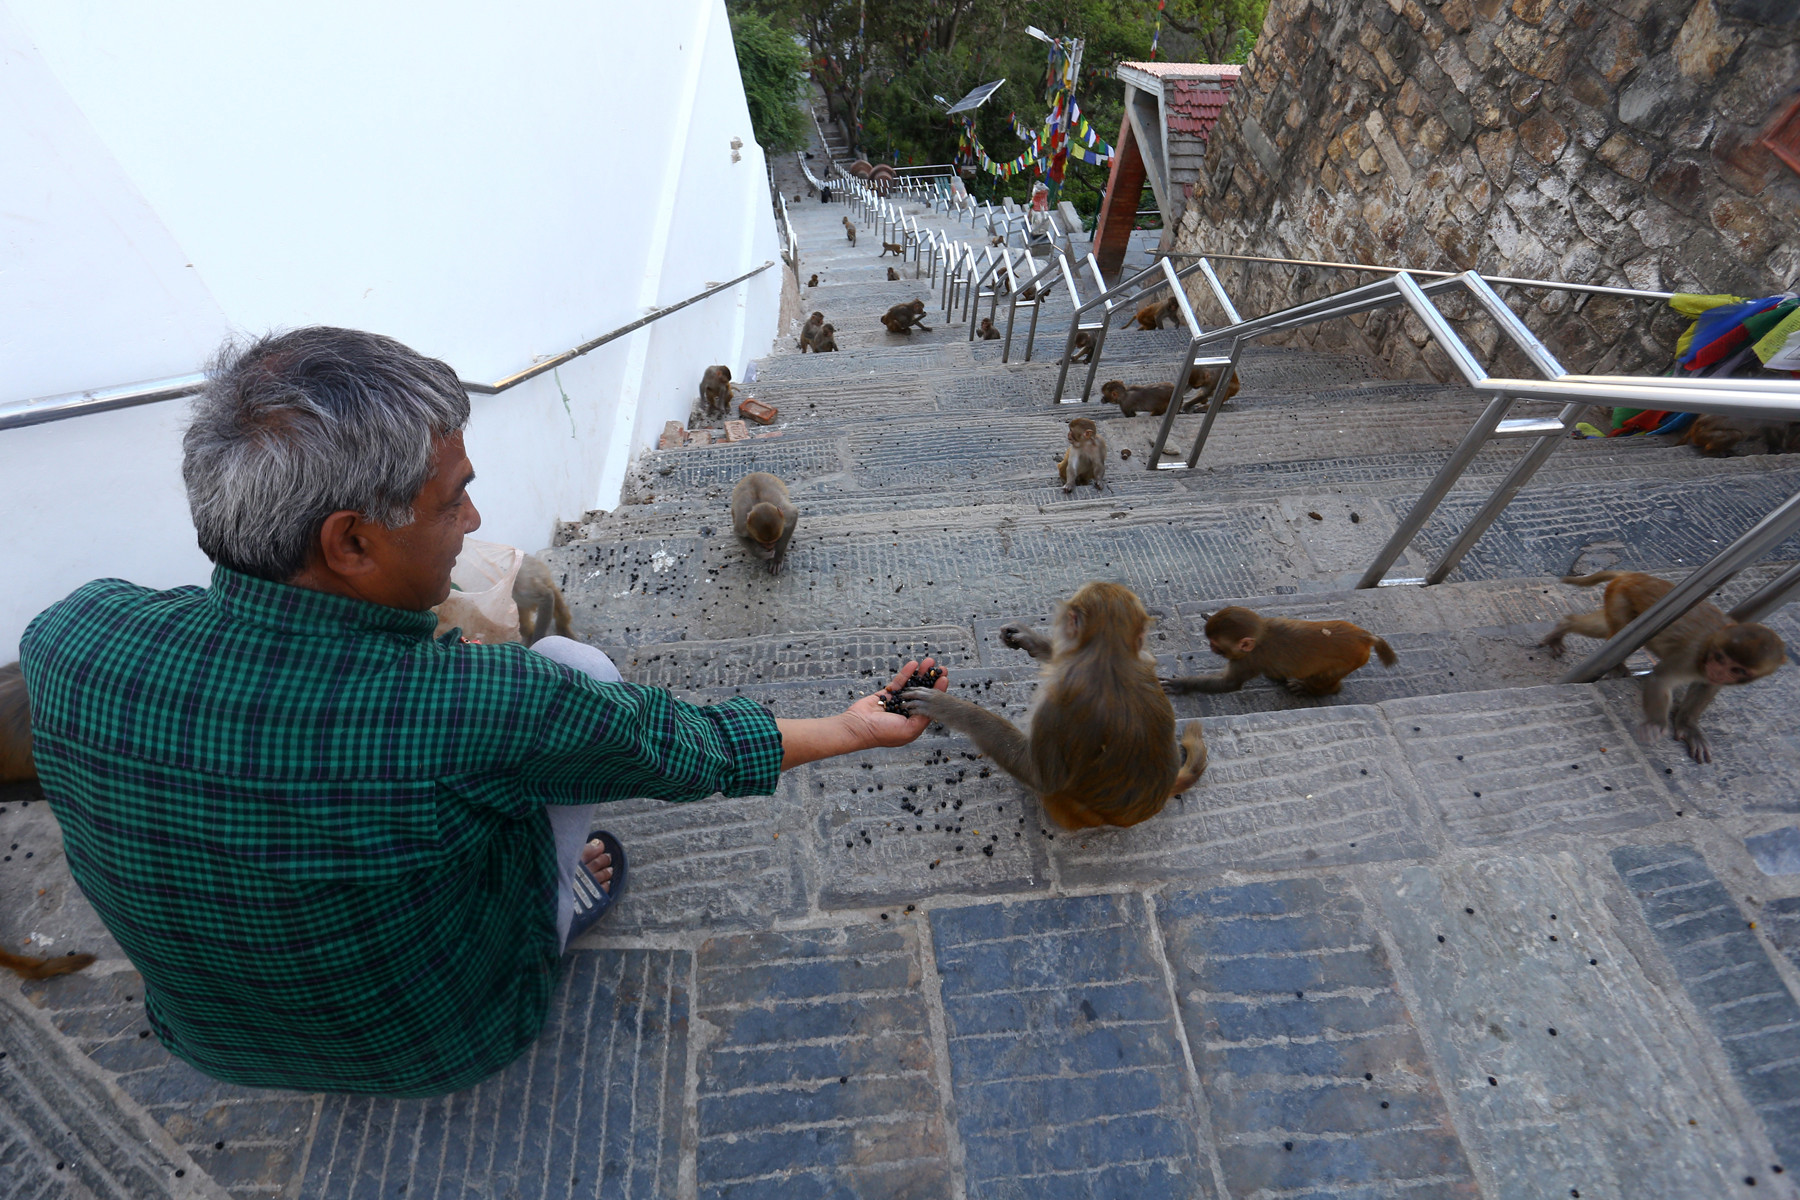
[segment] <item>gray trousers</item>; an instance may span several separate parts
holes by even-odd
[[[554,838],[559,871],[557,887],[557,928],[559,943],[565,946],[573,915],[573,879],[580,866],[580,853],[593,826],[593,814],[598,805],[547,805],[545,809]],[[607,655],[599,650],[571,639],[553,635],[542,638],[531,647],[532,651],[602,682],[621,682],[622,675]]]

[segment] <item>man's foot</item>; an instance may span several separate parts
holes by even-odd
[[[583,847],[580,854],[583,869],[588,872],[603,894],[609,892],[612,875],[611,857],[607,852],[602,841],[596,839],[588,841]]]
[[[572,919],[568,937],[571,941],[596,923],[623,892],[627,879],[627,862],[624,850],[614,835],[605,831],[593,831],[580,853],[580,868],[575,874],[572,885],[574,903]]]

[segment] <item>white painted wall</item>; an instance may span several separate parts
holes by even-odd
[[[221,0],[130,6],[104,0],[0,0],[0,403],[191,372],[230,334],[323,323],[374,329],[449,362],[464,379],[493,380],[779,256],[762,154],[753,140],[722,0],[674,0],[653,6],[532,0],[503,5],[457,0],[264,6]],[[499,397],[474,397],[468,440],[485,537],[533,549],[547,544],[553,521],[615,504],[631,456],[689,410],[703,366],[723,361],[739,375],[775,336],[780,266]],[[157,587],[204,582],[210,566],[196,548],[178,473],[184,402],[179,401],[0,433],[0,662],[11,658],[28,619],[87,579],[114,575]]]

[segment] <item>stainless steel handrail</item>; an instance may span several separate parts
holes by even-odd
[[[197,393],[207,380],[204,374],[190,374],[141,383],[39,398],[0,408],[0,430],[38,425],[90,414],[185,397]],[[728,289],[774,266],[777,260],[769,260],[754,269],[673,304],[663,306],[630,323],[490,384],[459,380],[470,394],[497,395],[664,317]]]
[[[1390,267],[1322,260],[1290,259],[1264,256],[1199,252],[1165,252],[1159,257],[1209,259],[1217,261],[1238,261],[1393,274],[1403,274],[1438,279],[1456,278],[1464,272],[1405,267]],[[1575,284],[1565,282],[1498,276],[1482,276],[1491,284],[1532,287],[1541,289],[1614,295],[1640,299],[1669,300],[1675,293],[1599,285]]]

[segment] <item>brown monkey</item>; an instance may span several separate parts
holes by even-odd
[[[707,416],[716,418],[729,412],[729,406],[735,390],[731,382],[732,376],[729,367],[725,365],[715,365],[707,368],[703,373],[699,388],[700,398]]]
[[[559,637],[572,637],[569,609],[548,565],[535,555],[525,554],[513,585],[512,596],[518,608],[522,641],[528,647],[554,630]]]
[[[730,503],[734,532],[745,541],[755,556],[767,560],[770,574],[779,572],[797,521],[798,512],[790,499],[788,489],[778,477],[765,472],[753,472],[740,479],[732,491]]]
[[[36,773],[32,752],[32,716],[29,698],[24,683],[20,664],[16,662],[0,666],[0,783],[34,781]]]
[[[995,325],[992,319],[988,317],[981,318],[977,331],[977,337],[982,340],[1000,340],[1002,335]]]
[[[893,306],[880,319],[882,324],[892,333],[902,333],[909,334],[914,326],[929,333],[933,328],[922,324],[926,306],[923,301],[917,299],[912,302]]]
[[[1639,740],[1648,744],[1661,736],[1672,736],[1685,744],[1691,757],[1700,763],[1710,762],[1710,748],[1696,721],[1722,687],[1748,683],[1769,674],[1786,661],[1785,646],[1777,633],[1760,624],[1734,622],[1711,603],[1699,603],[1644,645],[1659,660],[1653,671],[1643,678],[1644,719],[1634,731]],[[1562,655],[1564,637],[1571,632],[1605,641],[1671,591],[1671,582],[1639,572],[1603,571],[1584,576],[1564,576],[1562,582],[1583,587],[1607,583],[1601,611],[1566,615],[1540,643],[1554,656]],[[1671,715],[1670,708],[1675,688],[1690,685]]]
[[[838,350],[834,336],[834,326],[828,323],[821,326],[817,334],[815,334],[811,344],[814,353],[833,352]]]
[[[814,343],[821,329],[825,325],[824,314],[820,311],[814,311],[801,329],[798,342],[801,353],[805,353],[809,349],[815,348]]]
[[[1172,387],[1167,383],[1129,387],[1116,379],[1102,384],[1102,402],[1118,404],[1125,416],[1134,416],[1143,413],[1154,416],[1162,416],[1167,408]],[[1217,377],[1207,368],[1193,367],[1186,382],[1189,389],[1201,389],[1199,396],[1184,401],[1183,407],[1190,410],[1206,400]],[[1227,400],[1239,391],[1239,381],[1235,372],[1226,393]]]
[[[887,277],[888,281],[899,281],[901,277],[895,268],[891,267],[887,267]]]
[[[1182,320],[1178,301],[1173,295],[1163,302],[1145,304],[1138,309],[1133,317],[1140,330],[1150,331],[1160,329],[1166,320],[1171,327],[1179,326]]]
[[[1242,606],[1229,606],[1209,616],[1204,629],[1213,652],[1229,660],[1226,670],[1216,674],[1165,679],[1162,686],[1173,694],[1233,692],[1258,675],[1265,675],[1301,696],[1325,696],[1339,692],[1342,678],[1366,665],[1372,649],[1384,666],[1393,667],[1398,658],[1386,641],[1345,620],[1319,621],[1262,616]]]
[[[819,277],[816,273],[810,276],[807,286],[809,288],[816,288],[819,284]]]
[[[1095,422],[1087,418],[1075,418],[1070,423],[1068,435],[1069,447],[1058,463],[1058,472],[1064,494],[1071,493],[1078,484],[1090,482],[1099,490],[1104,490],[1106,469],[1107,443],[1099,434]]]
[[[884,240],[882,253],[877,257],[883,257],[890,253],[892,253],[898,257],[904,258],[905,251],[905,247],[904,243],[891,243]]]
[[[856,227],[846,215],[842,220],[843,225],[846,231],[848,241],[851,246],[856,244],[857,231]]]
[[[1136,595],[1119,584],[1092,581],[1059,607],[1049,638],[1025,625],[1011,624],[1001,629],[1002,641],[1044,663],[1029,719],[1029,733],[971,702],[930,689],[909,688],[900,693],[909,713],[926,715],[966,735],[999,766],[1040,797],[1050,818],[1065,828],[1133,825],[1156,815],[1170,798],[1192,786],[1206,767],[1207,750],[1199,722],[1190,722],[1177,741],[1172,705],[1157,685],[1153,658],[1143,648],[1152,621]]]
[[[1800,452],[1800,422],[1761,421],[1752,419],[1706,414],[1698,417],[1680,440],[1685,443],[1693,444],[1702,456],[1727,457],[1738,453],[1751,454],[1761,453],[1776,454]]]
[[[1074,340],[1074,350],[1070,356],[1070,362],[1086,362],[1091,361],[1093,350],[1093,338],[1085,331],[1077,331]]]
[[[995,247],[1004,246],[1006,238],[1002,235],[993,235],[990,239],[990,244]]]
[[[1038,296],[1037,288],[1033,285],[1028,285],[1020,290],[1020,299],[1023,301],[1034,301]]]

